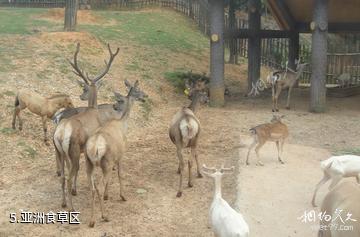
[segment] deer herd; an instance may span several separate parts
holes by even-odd
[[[128,92],[124,95],[118,92],[114,92],[115,101],[111,104],[98,104],[97,99],[98,90],[102,84],[102,79],[108,72],[115,58],[119,52],[119,47],[114,53],[108,43],[109,60],[105,62],[105,68],[97,76],[91,77],[78,65],[78,55],[81,49],[78,42],[73,60],[69,62],[74,72],[82,80],[75,80],[82,88],[81,100],[89,102],[86,107],[75,107],[70,97],[65,94],[56,94],[46,98],[34,93],[23,90],[19,91],[15,99],[15,107],[11,126],[16,129],[16,119],[18,119],[19,129],[22,130],[23,124],[20,113],[25,107],[42,118],[45,145],[49,145],[47,130],[47,120],[52,119],[56,125],[53,140],[55,151],[57,174],[61,178],[62,201],[61,206],[74,210],[72,199],[77,193],[77,180],[81,154],[84,153],[89,187],[91,191],[91,215],[89,224],[90,228],[95,225],[95,197],[99,197],[100,203],[101,216],[104,221],[109,220],[105,210],[104,201],[108,199],[108,190],[111,171],[116,168],[119,182],[120,199],[126,202],[122,180],[122,168],[121,161],[127,149],[127,133],[128,121],[132,107],[136,101],[144,102],[147,96],[139,87],[139,82],[131,83],[125,79],[125,85]],[[221,179],[223,175],[234,171],[234,167],[228,168],[220,168],[201,166],[198,155],[198,147],[201,130],[201,124],[196,114],[200,105],[208,102],[207,80],[197,80],[187,80],[185,84],[187,97],[192,101],[188,106],[180,109],[172,118],[169,128],[169,138],[176,148],[176,152],[179,163],[178,167],[179,183],[176,197],[180,198],[183,193],[183,176],[186,163],[182,152],[186,148],[190,148],[191,156],[187,161],[188,171],[188,187],[193,187],[192,167],[194,159],[196,163],[197,178],[202,178],[203,174],[214,179],[215,185],[214,197],[209,212],[209,218],[211,226],[216,235],[222,237],[230,237],[235,236],[242,237],[249,236],[249,227],[241,213],[233,209],[221,196]],[[342,156],[334,156],[320,163],[325,176],[316,186],[311,204],[315,207],[316,194],[321,185],[331,179],[330,191],[325,198],[321,210],[333,211],[338,208],[359,208],[360,192],[360,187],[350,182],[337,183],[344,177],[355,177],[360,184],[360,157],[352,154]],[[259,155],[260,148],[268,141],[276,142],[278,154],[278,161],[282,164],[286,164],[282,154],[284,144],[289,134],[288,127],[281,119],[285,116],[274,115],[270,122],[258,125],[249,130],[253,137],[253,141],[249,146],[245,165],[250,165],[249,161],[251,150],[255,148],[257,160],[256,165],[264,166]],[[286,108],[290,109],[290,94],[306,65],[297,62],[297,70],[293,71],[289,69],[270,73],[266,81],[272,88],[273,113],[278,111],[278,99],[282,90],[288,88],[288,94]],[[359,231],[354,235],[348,235],[335,232],[320,230],[318,235],[325,237],[336,236],[360,236]],[[99,168],[102,174],[101,180],[96,181],[94,171]],[[360,209],[354,214],[360,216]]]

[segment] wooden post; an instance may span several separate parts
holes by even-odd
[[[259,35],[261,28],[261,12],[260,14],[261,6],[261,0],[249,0],[248,5],[249,3],[249,11],[248,16],[249,26],[249,30],[253,30],[255,32],[254,36],[250,37],[248,41],[248,92],[250,92],[252,88],[252,83],[256,83],[257,80],[260,79],[261,54],[261,39]]]
[[[235,4],[235,0],[230,0],[229,5],[229,11],[228,24],[228,28],[231,29],[235,29],[236,27]],[[234,64],[236,62],[237,52],[236,44],[237,40],[234,38],[230,39],[229,40],[229,50],[230,48],[229,57],[229,62],[230,64]]]
[[[77,18],[78,2],[78,0],[66,0],[65,5],[64,30],[67,31],[74,31],[76,30]]]
[[[210,0],[210,46],[211,44],[210,58],[210,105],[215,107],[224,105],[224,4],[223,0]]]
[[[327,44],[328,22],[328,0],[315,0],[314,6],[313,21],[311,24],[311,29],[313,30],[312,39],[312,53],[311,57],[312,65],[312,70],[310,92],[310,112],[324,112],[326,108],[326,73],[327,65]]]

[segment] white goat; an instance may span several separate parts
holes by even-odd
[[[218,169],[212,168],[208,168],[203,164],[203,173],[207,176],[213,178],[215,182],[215,188],[214,197],[212,203],[210,207],[209,214],[210,224],[217,237],[249,237],[249,228],[242,215],[236,211],[222,198],[221,189],[221,180],[224,173],[228,172],[232,173],[234,171],[234,167],[228,168],[224,168]],[[212,171],[214,173],[208,173]]]
[[[321,162],[321,168],[324,172],[324,176],[316,186],[315,190],[313,195],[312,202],[313,207],[316,207],[315,200],[318,189],[331,178],[332,182],[329,187],[329,191],[344,177],[355,177],[360,184],[360,156],[352,155],[343,155],[341,156],[333,156],[328,159]]]

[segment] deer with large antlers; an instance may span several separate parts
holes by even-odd
[[[120,188],[120,197],[124,202],[126,200],[123,194],[123,187],[121,177],[121,160],[126,150],[126,145],[127,121],[129,117],[131,109],[135,101],[138,100],[144,102],[144,98],[148,96],[138,88],[138,82],[137,80],[133,86],[127,81],[124,82],[129,91],[127,96],[123,96],[119,93],[115,93],[116,100],[119,102],[122,107],[118,109],[124,110],[123,117],[119,119],[114,119],[108,122],[98,129],[96,133],[89,138],[86,143],[85,155],[87,167],[87,174],[92,196],[91,220],[88,226],[93,227],[95,223],[94,213],[95,203],[95,192],[97,192],[100,202],[101,213],[103,220],[107,221],[108,219],[105,213],[103,200],[108,200],[108,185],[112,167],[115,164],[117,168],[117,172]],[[96,167],[100,167],[103,173],[102,182],[98,183],[96,181],[94,172]]]
[[[282,90],[288,88],[288,92],[287,99],[286,109],[290,109],[290,100],[291,92],[297,81],[300,77],[304,70],[307,63],[303,64],[300,64],[299,61],[296,61],[296,71],[294,71],[289,68],[283,71],[279,71],[273,72],[268,76],[267,81],[271,83],[272,85],[272,99],[273,105],[272,112],[279,111],[278,106],[278,99],[280,95]]]
[[[195,114],[200,103],[206,103],[208,99],[205,81],[199,81],[199,80],[191,84],[187,83],[187,87],[188,95],[191,100],[191,104],[187,107],[182,108],[180,111],[175,114],[171,122],[169,130],[169,136],[172,142],[175,144],[177,152],[177,156],[179,160],[178,172],[180,176],[179,186],[177,194],[177,197],[181,197],[182,193],[182,175],[184,171],[184,161],[182,153],[182,148],[190,148],[192,157],[188,162],[189,175],[188,186],[193,187],[191,170],[192,166],[192,158],[196,160],[197,168],[197,173],[199,178],[203,177],[202,176],[199,167],[197,148],[198,140],[200,133],[201,128],[200,123],[198,119]]]
[[[105,61],[105,69],[98,75],[92,79],[82,70],[78,66],[77,58],[80,48],[80,44],[78,44],[74,57],[74,61],[70,63],[74,70],[75,74],[79,76],[89,87],[88,109],[67,119],[61,121],[57,127],[54,134],[54,140],[57,162],[60,166],[62,193],[62,207],[66,207],[65,190],[65,162],[69,173],[67,179],[67,194],[70,205],[70,209],[74,210],[72,202],[72,195],[76,195],[76,185],[79,163],[80,154],[84,151],[85,144],[89,136],[90,136],[102,125],[115,117],[112,116],[101,116],[99,111],[97,108],[97,88],[96,84],[107,74],[114,59],[119,51],[119,47],[114,54],[108,44],[108,47],[110,58],[108,62]],[[115,113],[116,117],[120,115]],[[73,178],[74,180],[74,188],[73,185]]]

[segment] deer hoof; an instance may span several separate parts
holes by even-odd
[[[95,221],[90,221],[89,226],[91,228],[93,228],[95,224]]]
[[[66,208],[67,204],[64,202],[63,204],[62,202],[62,206],[61,204],[62,208]]]
[[[77,195],[77,191],[74,189],[72,189],[71,193],[74,197],[75,196]]]
[[[285,164],[285,162],[281,160],[278,161],[282,164]]]
[[[104,195],[103,200],[108,200],[108,195]]]
[[[188,187],[191,188],[193,187],[193,184],[190,182],[188,182]]]
[[[290,110],[290,107],[288,106],[285,108],[288,110]]]
[[[123,201],[127,201],[127,199],[122,195],[120,195],[121,200]]]
[[[203,175],[200,173],[198,173],[197,177],[199,178],[203,178]]]
[[[110,221],[108,217],[107,216],[103,216],[102,218],[104,222],[109,222]]]
[[[246,165],[250,165],[250,163],[248,162],[246,162]]]
[[[178,168],[177,173],[178,174],[180,174],[181,173],[180,168]]]
[[[19,130],[22,131],[22,127],[19,127]]]
[[[61,176],[61,172],[59,171],[56,172],[56,173],[59,178]]]
[[[182,196],[182,192],[180,191],[179,191],[176,196],[177,198],[178,196],[178,198]]]

